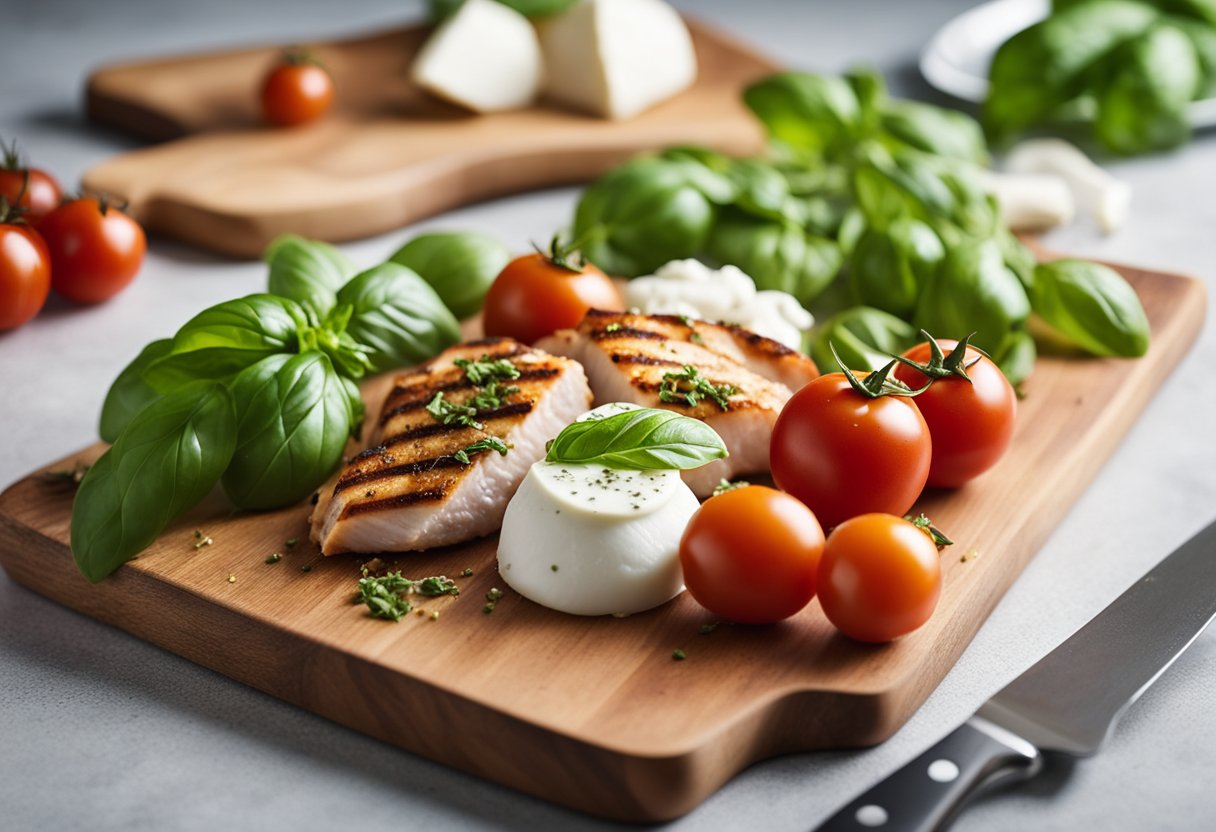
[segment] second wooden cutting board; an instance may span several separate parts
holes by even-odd
[[[84,187],[126,200],[132,215],[150,230],[230,255],[257,257],[275,236],[289,232],[327,241],[343,241],[385,232],[455,207],[507,193],[588,181],[634,153],[693,142],[738,155],[758,152],[764,143],[760,125],[744,108],[739,95],[746,84],[773,71],[775,65],[696,22],[690,24],[699,65],[697,83],[681,94],[632,119],[614,122],[543,104],[528,109],[475,117],[430,98],[408,82],[408,67],[430,28],[412,27],[365,37],[308,46],[334,73],[338,104],[323,121],[293,129],[269,129],[259,123],[256,94],[261,77],[282,49],[276,46],[106,67],[91,75],[86,96],[90,117],[142,136],[175,141],[109,159],[85,173]]]
[[[457,576],[462,595],[423,603],[440,618],[410,616],[398,625],[374,619],[351,603],[362,559],[346,556],[323,559],[306,539],[306,506],[262,514],[235,514],[218,494],[173,524],[147,551],[95,586],[77,573],[67,546],[72,490],[63,480],[32,474],[0,495],[0,562],[15,582],[287,701],[422,755],[559,803],[615,819],[653,822],[686,813],[746,765],[780,753],[878,743],[900,727],[944,677],[1001,596],[1079,495],[1195,338],[1205,309],[1202,283],[1181,277],[1123,268],[1144,303],[1154,337],[1149,355],[1134,361],[1059,355],[1043,357],[1022,402],[1013,447],[997,467],[960,491],[927,493],[917,505],[957,540],[943,555],[944,590],[937,612],[924,628],[887,646],[862,645],[836,634],[815,602],[781,625],[762,627],[719,626],[707,636],[698,631],[714,619],[685,594],[653,611],[623,619],[578,617],[552,612],[508,591],[491,614],[482,612],[488,590],[505,587],[495,572],[494,538],[438,551],[386,558],[386,566],[416,578],[434,574]],[[61,470],[102,453],[98,446],[48,467]],[[214,543],[195,549],[194,529],[204,529]],[[368,390],[370,413],[379,407],[378,391]],[[672,661],[675,648],[686,650],[687,660]],[[264,563],[277,550],[282,560]]]

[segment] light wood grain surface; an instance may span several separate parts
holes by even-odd
[[[739,770],[756,760],[791,751],[876,744],[894,732],[936,687],[1000,597],[1085,487],[1198,333],[1205,307],[1203,285],[1188,278],[1123,268],[1143,300],[1154,333],[1151,351],[1141,360],[1093,359],[1064,354],[1043,357],[1022,401],[1012,451],[994,470],[957,492],[926,493],[918,505],[958,542],[943,554],[945,584],[938,612],[923,629],[888,646],[862,646],[834,633],[815,602],[787,622],[767,627],[720,626],[709,636],[697,631],[713,618],[685,594],[658,609],[624,619],[571,617],[539,607],[510,592],[495,574],[493,538],[431,553],[384,557],[385,564],[415,577],[475,570],[471,578],[457,578],[462,595],[421,604],[440,618],[411,616],[397,625],[373,619],[352,603],[361,557],[323,558],[306,539],[306,505],[264,514],[233,514],[218,493],[174,523],[146,553],[93,586],[76,573],[67,545],[72,488],[37,471],[0,495],[0,562],[13,579],[42,594],[280,698],[417,753],[530,793],[603,816],[636,821],[670,818],[688,811]],[[507,593],[491,615],[482,612],[484,594],[494,586]],[[58,471],[97,456],[102,445],[45,468]],[[212,536],[214,544],[195,550],[194,529]],[[366,390],[373,409],[385,378]],[[285,555],[278,564],[263,563],[273,551]],[[675,647],[687,651],[686,661],[672,661]]]
[[[409,63],[430,29],[413,27],[346,41],[307,45],[335,76],[335,111],[314,124],[288,129],[268,128],[259,122],[257,95],[261,79],[282,46],[184,57],[100,69],[90,77],[85,98],[91,117],[144,137],[174,141],[114,157],[89,170],[83,178],[87,189],[116,195],[147,229],[229,255],[257,256],[276,235],[289,232],[336,242],[389,231],[460,205],[514,192],[587,181],[637,152],[692,142],[736,154],[756,153],[764,141],[758,124],[739,99],[745,85],[774,70],[773,63],[696,22],[690,24],[700,67],[693,87],[630,120],[608,121],[542,103],[530,109],[476,116],[428,96],[408,81]]]

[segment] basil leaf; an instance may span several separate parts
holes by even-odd
[[[299,502],[319,487],[341,462],[343,450],[351,433],[351,406],[345,386],[326,355],[316,350],[299,354],[270,356],[242,372],[231,385],[237,420],[237,444],[232,459],[222,477],[223,490],[238,508],[257,510],[275,508]]]
[[[1098,97],[1098,115],[1095,125],[1096,136],[1106,148],[1116,153],[1131,154],[1171,148],[1186,142],[1190,135],[1187,107],[1201,84],[1200,65],[1191,41],[1182,31],[1170,25],[1159,25],[1117,52],[1111,59],[1116,68],[1113,76]]]
[[[1033,339],[1026,331],[1017,331],[1010,334],[998,355],[994,356],[999,367],[1011,384],[1015,386],[1019,385],[1033,373],[1037,355],[1037,349]]]
[[[884,227],[895,219],[906,217],[928,220],[954,217],[958,203],[955,193],[941,174],[939,168],[929,164],[925,155],[905,150],[895,157],[876,152],[854,170],[852,183],[857,205],[871,226]]]
[[[550,443],[546,459],[551,462],[578,464],[598,464],[609,468],[626,470],[693,469],[727,456],[728,452],[721,438],[711,427],[702,421],[667,410],[642,408],[625,411],[602,419],[576,422],[568,426]]]
[[[916,328],[902,319],[881,310],[864,306],[858,306],[841,311],[815,327],[812,339],[810,354],[822,372],[838,372],[841,368],[832,353],[832,346],[851,370],[877,370],[890,361],[893,356],[901,353],[920,341]]]
[[[1017,277],[1029,295],[1033,282],[1034,269],[1037,263],[1037,259],[1033,251],[1024,244],[1006,227],[1002,225],[997,228],[996,241],[1000,247],[1005,264]]]
[[[340,305],[349,304],[354,311],[344,331],[356,342],[370,349],[369,357],[373,373],[419,363],[434,356],[460,339],[459,323],[430,286],[413,271],[397,263],[388,262],[358,274],[338,292],[337,300]]]
[[[152,543],[174,517],[199,502],[210,491],[231,459],[237,434],[233,399],[223,384],[196,381],[146,406],[120,434],[113,445],[90,469],[81,482],[73,504],[70,531],[71,547],[78,568],[90,581],[97,582]]]
[[[720,263],[735,265],[753,278],[758,289],[786,291],[805,305],[820,295],[839,272],[843,259],[839,246],[834,241],[808,233],[796,225],[751,217],[739,212],[733,212],[725,215],[715,228],[707,249],[709,256]]]
[[[577,0],[497,0],[503,4],[530,18],[538,18],[552,15],[565,10],[574,4]],[[430,20],[435,23],[441,22],[460,8],[465,0],[429,0],[429,12]]]
[[[630,277],[651,273],[669,261],[693,257],[704,247],[716,214],[715,203],[733,198],[735,188],[726,178],[695,162],[648,157],[631,160],[609,172],[586,189],[577,205],[572,235],[581,242],[585,257],[609,274]]]
[[[971,343],[990,353],[997,353],[1009,332],[1022,326],[1029,314],[1030,303],[1020,281],[1005,265],[1000,248],[993,239],[979,242],[964,242],[950,249],[922,291],[913,319],[914,325],[939,337],[960,339],[974,332]]]
[[[320,316],[327,314],[334,305],[336,293],[358,270],[354,263],[335,247],[323,242],[305,239],[292,233],[278,237],[270,243],[262,257],[269,264],[268,293],[291,299],[301,304],[307,304]]]
[[[902,316],[910,316],[914,309],[921,287],[925,285],[944,256],[944,248],[936,233],[925,223],[908,218],[894,220],[885,230],[871,228],[866,230],[854,246],[849,262],[849,280],[859,303]]]
[[[480,311],[489,287],[511,259],[511,252],[505,245],[489,235],[472,232],[437,232],[418,236],[399,249],[389,260],[413,270],[432,287],[449,310],[459,319],[467,318]]]
[[[1051,118],[1059,107],[1084,92],[1095,64],[1119,45],[1145,33],[1159,18],[1159,11],[1137,0],[1096,0],[1069,6],[1013,36],[1000,47],[994,57],[989,72],[990,86],[983,113],[985,126],[993,137],[1002,139]]]
[[[976,120],[961,112],[914,101],[899,100],[888,102],[881,113],[881,127],[887,135],[915,149],[938,156],[986,165],[988,161],[987,145],[980,125]]]
[[[839,78],[800,72],[786,72],[770,76],[747,88],[744,93],[744,102],[767,128],[770,138],[788,148],[810,156],[831,157],[847,149],[854,138],[861,118],[861,109],[855,94],[847,82]]]
[[[173,338],[173,348],[169,354],[151,363],[144,373],[144,380],[157,391],[167,392],[182,384],[199,379],[226,380],[263,358],[276,353],[298,351],[300,332],[308,326],[306,313],[297,303],[289,299],[267,294],[254,294],[210,307],[187,322]]]
[[[139,354],[119,375],[112,384],[106,396],[101,413],[99,433],[104,441],[112,443],[138,413],[149,404],[159,398],[160,394],[142,378],[143,371],[154,361],[169,353],[172,346],[172,339],[161,339],[148,344]]]
[[[1084,349],[1096,355],[1134,357],[1144,355],[1148,348],[1150,335],[1148,321],[1138,296],[1124,278],[1108,266],[1080,260],[1066,259],[1037,265],[1031,297],[1034,312],[1056,330]]]

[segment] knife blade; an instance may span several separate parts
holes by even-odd
[[[967,800],[981,792],[1038,773],[1044,752],[1084,757],[1096,753],[1122,714],[1158,678],[1216,617],[1216,525],[1214,521],[1173,552],[1075,633],[986,702],[961,727],[834,814],[819,829],[827,831],[873,829],[924,832],[946,828]]]

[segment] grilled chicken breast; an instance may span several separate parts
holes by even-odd
[[[779,343],[737,327],[672,316],[648,316],[591,310],[576,330],[563,330],[537,342],[537,348],[575,359],[585,368],[598,404],[621,400],[676,411],[707,421],[720,435],[728,448],[729,457],[682,474],[697,496],[707,497],[722,478],[769,471],[769,441],[778,413],[795,390],[819,375],[813,360]],[[721,402],[705,392],[683,398],[695,382],[686,377],[690,367],[718,391]]]
[[[500,527],[506,506],[532,464],[544,456],[546,442],[587,409],[592,397],[582,368],[574,362],[531,349],[509,339],[486,339],[452,347],[428,364],[398,377],[384,404],[367,450],[354,457],[334,480],[323,488],[312,516],[312,537],[325,555],[349,552],[414,551],[453,544],[491,533]],[[474,406],[472,399],[485,389],[473,383],[456,359],[475,361],[485,358],[508,360],[519,372],[518,379],[500,380],[500,402],[471,416],[481,428],[453,421],[446,424],[426,409],[440,392],[448,404]],[[473,444],[492,436],[510,447],[505,456],[491,449],[467,453],[467,464],[456,456]]]

